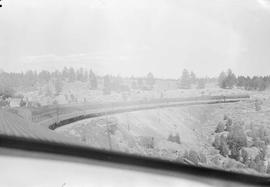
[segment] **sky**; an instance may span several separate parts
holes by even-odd
[[[30,69],[39,71],[43,69],[51,71],[71,66],[77,68],[82,67],[92,69],[100,75],[111,74],[125,76],[143,76],[151,71],[156,77],[165,78],[178,78],[184,68],[194,71],[199,76],[217,76],[221,71],[231,68],[236,74],[249,75],[270,75],[270,0],[264,0],[140,0],[78,0],[74,1],[68,0],[10,0],[8,1],[1,1],[3,6],[0,10],[0,69],[9,72],[20,72]]]

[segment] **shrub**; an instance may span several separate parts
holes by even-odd
[[[265,146],[261,148],[260,151],[259,155],[261,160],[264,160],[266,156],[267,152],[267,147]]]
[[[264,138],[266,146],[267,145],[269,145],[270,143],[270,136],[269,135]]]
[[[231,147],[231,156],[230,154],[231,158],[232,158],[238,161],[240,161],[240,157],[241,159],[240,154],[240,148],[239,148],[235,146]]]
[[[258,137],[262,140],[264,140],[265,136],[267,136],[265,127],[261,125],[257,131],[257,133]]]
[[[227,129],[225,130],[230,132],[232,127],[232,119],[228,118],[227,119],[225,124],[226,128]]]
[[[20,107],[22,107],[26,106],[26,102],[22,99],[20,101]]]
[[[213,143],[213,146],[220,151],[220,154],[225,157],[229,155],[229,151],[230,151],[228,146],[227,144],[227,140],[225,136],[224,137],[224,133],[223,135],[219,136],[221,135],[217,135],[216,134],[215,139]]]
[[[226,159],[224,163],[223,162],[223,167],[226,169],[242,169],[246,167],[246,166],[232,159]]]
[[[253,145],[258,148],[261,149],[262,149],[266,146],[264,141],[260,140],[259,138],[255,138],[253,141]]]
[[[88,139],[84,136],[82,136],[81,139],[82,142],[86,142],[87,140]]]
[[[197,89],[204,89],[205,87],[205,82],[207,82],[203,79],[199,79],[198,82]]]
[[[224,169],[230,169],[234,168],[235,165],[234,160],[230,159],[228,159],[224,164],[224,166],[223,164]]]
[[[261,160],[261,156],[259,156],[260,152],[258,148],[254,147],[245,147],[241,149],[241,158],[242,158],[241,162],[245,164],[247,166],[249,165],[251,161],[256,161],[255,163],[260,160]]]
[[[214,165],[219,166],[221,165],[221,156],[219,155],[217,155],[211,159],[211,161]]]
[[[182,159],[186,159],[193,163],[193,164],[198,165],[199,162],[204,163],[208,162],[207,161],[206,156],[202,153],[200,153],[200,156],[196,151],[192,150],[189,150],[191,151],[185,151],[184,155],[183,155]]]
[[[269,127],[267,128],[265,128],[265,136],[270,136],[270,131]]]
[[[204,153],[200,152],[199,155],[199,159],[201,163],[207,163],[207,159]]]
[[[241,149],[241,154],[243,161],[243,163],[247,164],[249,162],[249,158],[248,153],[245,149]]]
[[[10,105],[10,101],[7,99],[2,100],[0,96],[0,108],[3,107],[9,106]]]
[[[154,147],[154,137],[148,137],[143,136],[139,137],[140,139],[139,144],[140,142],[140,145],[148,149],[153,149]]]
[[[103,91],[103,95],[110,95],[111,93],[111,89],[107,88],[104,88]]]
[[[253,131],[249,130],[246,132],[246,134],[248,137],[252,137],[253,139],[254,135]]]
[[[186,159],[187,161],[189,157],[189,153],[186,149],[184,153],[182,156],[178,156],[177,160],[183,163],[186,163]]]
[[[6,99],[14,96],[15,92],[13,88],[6,86],[0,85],[0,97],[1,95],[2,99]]]
[[[224,131],[225,127],[224,123],[220,122],[219,122],[217,126],[215,131],[216,133],[220,133]]]
[[[264,166],[264,162],[263,161],[259,161],[256,165],[256,170],[261,173],[265,173],[266,171],[266,167]]]
[[[188,155],[189,155],[188,151],[186,150],[184,153],[183,157],[187,159],[188,159]]]
[[[181,143],[179,133],[178,133],[175,135],[170,134],[168,138],[168,141],[173,142],[179,144]]]
[[[254,161],[257,165],[261,160],[261,156],[259,154],[255,157]]]
[[[57,99],[56,101],[55,99],[53,102],[53,105],[57,105],[58,103]]]
[[[227,136],[226,138],[225,134],[222,134],[220,137],[221,144],[223,142],[227,144]]]
[[[239,125],[234,125],[228,135],[227,140],[229,147],[229,148],[231,151],[231,157],[237,160],[241,159],[240,158],[240,152],[241,148],[247,146],[247,138],[241,126]]]
[[[197,165],[199,163],[200,159],[200,158],[196,151],[192,150],[190,150],[188,156],[188,160],[189,160],[195,164]]]
[[[257,168],[257,163],[256,165],[255,161],[251,161],[249,165],[247,166],[250,168],[256,170]]]
[[[251,123],[249,123],[245,125],[245,128],[246,130],[251,129],[253,128],[253,124]]]
[[[227,157],[229,154],[229,147],[228,146],[225,142],[221,142],[221,145],[219,149],[220,150],[220,154],[225,157]]]
[[[261,102],[258,100],[256,100],[255,103],[255,109],[256,111],[260,111],[261,109]]]
[[[215,139],[213,143],[213,146],[217,149],[219,149],[221,144],[220,137],[221,136],[217,135],[216,134]]]
[[[184,156],[178,156],[176,160],[179,162],[184,163],[185,163],[185,162],[184,158],[185,160]]]
[[[266,172],[268,174],[270,174],[270,162],[268,162]]]
[[[118,129],[117,124],[110,124],[106,127],[109,129],[107,129],[109,134],[110,134],[114,135],[117,130]]]

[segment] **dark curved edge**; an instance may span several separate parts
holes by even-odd
[[[231,103],[239,102],[241,100],[216,100],[212,101],[208,101],[208,102],[203,101],[192,103],[173,103],[165,105],[159,104],[161,105],[147,106],[138,106],[140,107],[135,106],[127,109],[126,108],[114,109],[115,110],[109,109],[108,111],[104,112],[97,112],[89,114],[81,115],[74,117],[69,118],[64,120],[59,121],[58,123],[54,123],[50,125],[49,126],[48,128],[52,130],[54,130],[62,126],[82,120],[92,118],[103,116],[107,115],[116,114],[127,112],[137,111],[144,110],[149,110],[158,108],[162,108],[179,107],[196,105],[209,104]]]
[[[266,177],[232,172],[214,169],[186,165],[179,163],[156,159],[143,157],[142,156],[132,155],[117,152],[100,150],[82,146],[76,146],[69,144],[65,144],[42,141],[32,139],[17,137],[13,137],[5,135],[0,135],[0,147],[4,148],[8,148],[27,151],[32,151],[42,153],[50,153],[60,155],[69,156],[100,161],[107,163],[121,164],[124,165],[141,167],[172,172],[176,173],[187,174],[191,176],[205,178],[205,179],[220,180],[230,182],[237,182],[245,184],[261,186],[270,186],[270,177]]]

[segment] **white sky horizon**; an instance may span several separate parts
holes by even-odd
[[[83,68],[92,69],[99,75],[110,74],[128,77],[132,75],[136,77],[145,76],[149,71],[159,78],[171,78],[176,79],[180,77],[183,69],[187,69],[194,72],[198,77],[217,77],[221,72],[231,68],[236,75],[270,75],[270,5],[269,0],[207,0],[203,1],[195,0],[95,0],[77,0],[76,3],[70,0],[31,0],[25,1],[13,0],[4,2],[0,12],[0,68],[7,72],[24,72],[28,70],[45,70],[52,71],[56,69],[60,70],[65,67]]]

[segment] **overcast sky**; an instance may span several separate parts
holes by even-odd
[[[92,68],[96,72],[100,74],[113,74],[141,76],[150,71],[157,77],[166,78],[178,78],[183,68],[191,69],[200,76],[217,76],[221,71],[231,67],[236,74],[261,75],[270,74],[270,0],[138,0],[32,0],[5,0],[1,2],[3,6],[0,10],[0,68],[6,71],[24,71],[28,69],[39,70],[43,69],[52,70],[68,66]]]

